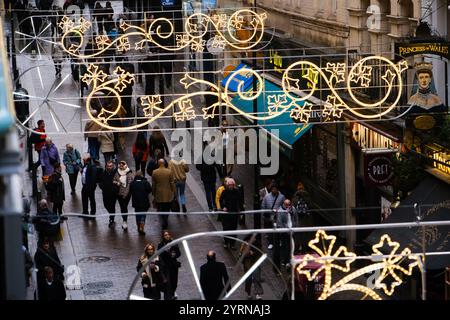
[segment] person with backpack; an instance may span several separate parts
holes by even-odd
[[[53,143],[51,138],[46,138],[45,145],[42,147],[41,152],[41,163],[43,171],[43,176],[49,176],[53,173],[55,169],[55,165],[60,163],[61,161],[58,150],[54,143]]]

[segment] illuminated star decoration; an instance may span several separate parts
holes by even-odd
[[[323,113],[324,115],[328,116],[332,114],[334,116],[332,117],[340,118],[342,115],[343,110],[344,106],[342,103],[337,103],[337,99],[336,96],[330,95],[328,95],[327,100],[325,103]]]
[[[179,48],[181,48],[189,44],[190,42],[190,40],[189,35],[185,34],[177,34],[176,37],[176,46]]]
[[[408,69],[408,64],[406,60],[403,60],[398,63],[398,68],[400,72],[401,73],[406,70]]]
[[[291,118],[297,120],[301,122],[308,123],[309,121],[310,116],[311,112],[312,104],[307,102],[304,102],[304,106],[300,106],[295,104],[295,108],[291,110],[290,115]]]
[[[389,296],[393,294],[395,287],[399,286],[403,282],[397,273],[402,273],[409,276],[412,274],[412,269],[419,265],[419,257],[415,255],[411,255],[411,252],[409,248],[405,248],[400,254],[400,256],[394,256],[397,254],[397,250],[400,248],[400,244],[391,240],[390,236],[385,234],[381,237],[380,242],[372,247],[375,256],[384,254],[379,249],[384,247],[387,245],[391,250],[388,257],[383,259],[384,266],[379,277],[375,281],[375,286],[378,288],[382,288],[385,293]],[[408,265],[408,269],[403,268],[400,264],[407,258],[414,261]],[[391,281],[389,288],[383,281],[388,277],[394,278],[392,282]]]
[[[91,26],[91,22],[88,21],[82,17],[78,20],[79,24],[78,30],[82,33],[84,34]]]
[[[350,80],[355,83],[361,82],[360,83],[361,86],[367,88],[369,85],[371,81],[371,77],[372,67],[370,66],[366,66],[360,63],[356,69],[356,72],[350,74]]]
[[[334,83],[344,82],[345,80],[345,63],[336,63],[338,64],[332,63],[327,63],[325,70],[331,74],[330,79],[329,77],[330,82],[337,81]]]
[[[175,119],[175,121],[185,121],[194,119],[196,116],[195,111],[194,111],[191,99],[185,99],[187,100],[179,101],[178,106],[180,111],[174,113]]]
[[[196,79],[192,78],[188,73],[185,73],[184,77],[179,81],[184,87],[184,89],[188,89],[192,84],[196,82]]]
[[[103,49],[109,45],[110,43],[109,37],[106,35],[100,35],[95,37],[95,41],[98,49]]]
[[[99,70],[99,67],[93,64],[90,64],[87,69],[87,71],[83,76],[81,79],[84,82],[89,85],[92,82],[94,82],[94,86],[97,82],[103,82],[106,80],[107,76],[102,70]]]
[[[287,103],[287,98],[285,94],[280,94],[276,95],[268,95],[267,97],[268,111],[269,115],[271,115],[276,114],[280,112],[280,109],[285,109],[290,106]]]
[[[212,42],[212,47],[215,48],[219,48],[224,49],[226,44],[226,43],[223,39],[223,38],[217,35],[215,35]]]
[[[75,54],[78,50],[79,49],[79,45],[75,44],[71,44],[69,48],[68,49],[69,52],[73,54]]]
[[[117,81],[117,82],[114,87],[116,89],[120,92],[122,92],[127,86],[127,84],[131,84],[132,81],[134,81],[134,76],[127,71],[123,70],[121,67],[117,67],[114,71],[114,73],[118,76]]]
[[[141,103],[145,117],[153,117],[154,115],[153,110],[159,111],[159,112],[163,110],[162,108],[158,107],[162,102],[161,100],[161,96],[159,95],[152,95],[150,96],[144,96],[140,97]]]
[[[74,23],[71,19],[66,16],[64,16],[58,24],[59,28],[61,29],[63,33],[65,33],[69,30],[73,28],[74,24]]]
[[[130,45],[128,37],[120,37],[117,46],[117,50],[121,52],[125,52],[130,50]]]
[[[283,79],[287,84],[287,89],[288,91],[295,90],[300,90],[299,79],[293,78],[290,77],[285,74],[283,76],[284,79]]]

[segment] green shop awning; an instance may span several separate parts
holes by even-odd
[[[290,110],[288,110],[277,117],[268,120],[258,121],[259,126],[268,131],[274,137],[280,140],[281,144],[290,149],[292,149],[292,145],[305,133],[313,126],[310,124],[295,123],[290,116]],[[268,116],[269,104],[275,98],[277,99],[279,96],[284,94],[281,88],[275,84],[267,80],[264,80],[264,88],[262,93],[257,99],[257,111],[259,116]],[[253,101],[245,100],[236,95],[232,100],[232,103],[246,113],[253,113]],[[286,97],[287,101],[286,104],[289,104],[292,100],[288,97]],[[296,104],[303,106],[305,102],[299,102]],[[278,133],[274,132],[277,128]]]

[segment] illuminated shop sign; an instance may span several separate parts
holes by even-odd
[[[403,58],[420,54],[432,54],[440,56],[449,59],[449,42],[434,42],[432,43],[397,43],[395,46],[395,52],[399,57],[397,58],[403,57]]]
[[[432,162],[432,166],[442,172],[450,175],[450,150],[438,145],[434,144],[432,145],[426,145],[425,148],[425,152],[430,159],[437,160]],[[446,163],[449,165],[444,165],[444,163]]]
[[[353,139],[360,148],[365,149],[394,149],[398,148],[399,143],[359,123],[354,123],[353,126],[352,133]]]

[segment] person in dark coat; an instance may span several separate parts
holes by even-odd
[[[46,266],[45,269],[45,277],[44,281],[41,285],[39,293],[39,300],[41,301],[66,300],[66,293],[64,285],[62,281],[54,277],[54,272],[52,267]]]
[[[154,130],[150,136],[149,141],[149,154],[153,159],[155,156],[155,150],[157,149],[161,150],[162,154],[162,158],[169,154],[168,146],[166,142],[165,138],[163,134],[160,130],[160,126],[156,126],[155,125]]]
[[[90,155],[86,154],[83,158],[84,165],[81,171],[82,179],[82,198],[83,214],[87,216],[89,215],[88,205],[90,201],[91,215],[96,215],[96,210],[95,191],[97,184],[97,169],[96,164],[92,163]]]
[[[147,212],[150,207],[150,203],[149,196],[152,190],[151,186],[140,170],[136,172],[134,179],[130,184],[130,192],[132,200],[132,205],[136,212]],[[145,224],[146,216],[145,214],[136,214],[136,223],[139,235],[145,235],[144,228]]]
[[[48,201],[53,202],[53,212],[60,215],[63,213],[62,210],[65,199],[64,181],[62,177],[61,166],[58,162],[54,166],[54,172],[50,177],[46,186],[48,193]]]
[[[145,59],[140,62],[139,67],[139,71],[145,75],[145,94],[148,95],[155,95],[156,91],[155,90],[155,78],[159,68],[159,61],[155,60],[152,56],[147,56]]]
[[[157,300],[161,300],[161,292],[164,292],[164,300],[169,300],[169,297],[167,289],[167,280],[165,276],[164,267],[162,260],[160,260],[158,256],[154,257],[151,261],[150,258],[155,254],[155,246],[152,244],[147,244],[144,250],[144,254],[139,258],[138,264],[136,268],[138,273],[139,271],[141,278],[141,282],[143,289],[144,297],[150,299]]]
[[[177,299],[176,291],[178,282],[178,270],[181,266],[181,263],[177,260],[181,255],[178,245],[174,245],[169,247],[164,251],[160,253],[160,257],[164,264],[165,265],[166,277],[168,280],[168,288],[169,294],[172,299]],[[162,239],[158,246],[158,250],[170,243],[173,239],[171,235],[167,229],[162,232]]]
[[[114,183],[114,179],[116,172],[115,166],[113,161],[108,161],[106,164],[101,183],[99,183],[99,186],[102,191],[103,199],[103,203],[105,208],[108,212],[110,214],[108,227],[111,228],[115,225],[115,210],[118,190],[118,186]]]
[[[205,300],[218,300],[221,298],[225,287],[227,292],[231,289],[231,283],[228,283],[229,279],[225,264],[222,262],[216,262],[216,253],[213,251],[209,251],[207,255],[207,263],[206,263],[200,267],[200,282],[202,290],[204,294]]]
[[[54,273],[54,278],[60,281],[64,281],[64,266],[62,265],[55,248],[52,243],[48,238],[45,238],[39,241],[37,250],[34,256],[35,266],[37,270],[37,290],[39,297],[41,293],[41,288],[45,281],[46,276],[45,267],[51,267]]]
[[[226,188],[222,193],[220,199],[221,209],[226,212],[221,216],[222,225],[224,230],[236,230],[238,226],[239,215],[238,213],[243,210],[243,202],[242,193],[236,186],[234,179],[228,177],[226,184]],[[235,240],[225,237],[224,240],[224,248],[228,248],[235,249]]]
[[[216,184],[217,177],[216,172],[216,167],[214,163],[210,164],[206,163],[203,157],[201,163],[196,164],[196,168],[200,171],[202,181],[204,186],[207,203],[210,211],[216,210],[215,202]]]
[[[167,162],[164,158],[162,153],[160,149],[156,149],[154,153],[154,157],[151,157],[147,164],[146,170],[150,177],[151,176],[152,176],[154,170],[158,169],[158,160],[160,159],[164,159],[166,168],[168,167],[168,163]]]
[[[44,199],[39,202],[39,209],[37,215],[32,218],[32,222],[35,226],[35,228],[38,233],[38,239],[42,241],[45,237],[52,240],[56,240],[60,230],[60,219],[58,215],[53,213],[48,207],[48,202]]]

